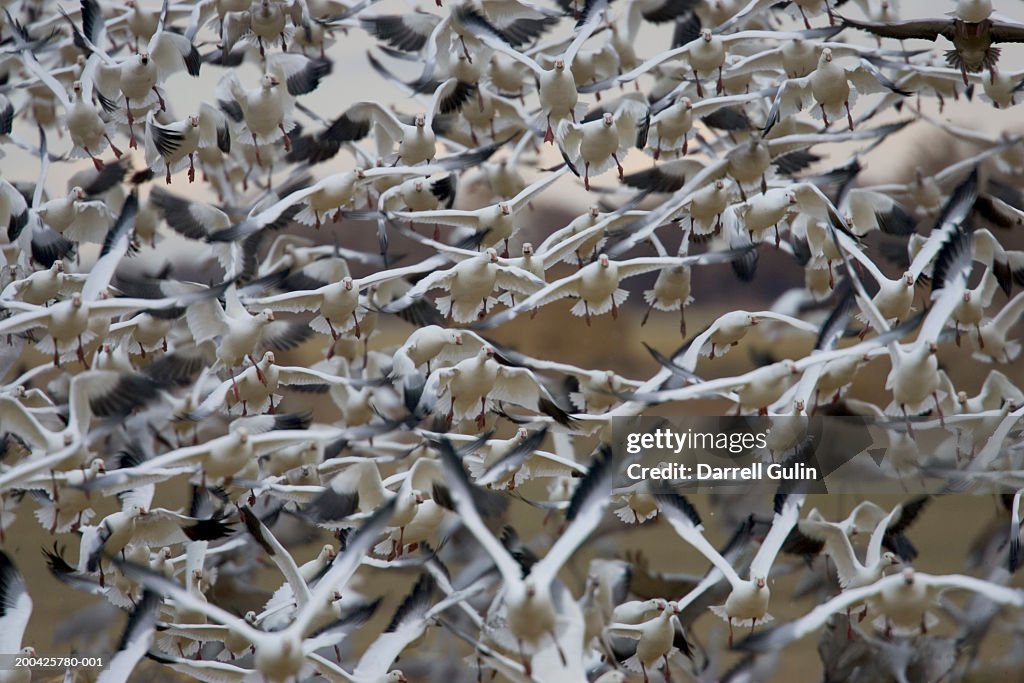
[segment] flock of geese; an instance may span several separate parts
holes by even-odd
[[[1024,25],[995,13],[989,0],[964,0],[934,20],[900,20],[887,0],[558,0],[552,7],[523,0],[441,0],[391,15],[373,0],[211,0],[146,7],[138,0],[8,0],[0,26],[0,227],[0,654],[50,655],[26,633],[53,580],[96,597],[126,624],[101,671],[67,671],[64,679],[147,680],[162,668],[210,682],[511,680],[572,682],[771,681],[788,645],[813,634],[827,681],[949,681],[1000,665],[979,651],[990,634],[1019,643],[1024,592],[1011,582],[1021,560],[1021,319],[1024,309],[1024,252],[1011,248],[1024,226],[1024,137],[962,129],[941,118],[952,98],[1014,107],[1024,76],[1000,65],[1001,43],[1024,42]],[[806,465],[822,443],[814,419],[855,416],[871,428],[874,448],[847,455],[849,479],[909,491],[895,508],[864,501],[839,521],[818,510],[804,487],[698,496],[669,482],[624,483],[619,427],[632,417],[686,413],[709,399],[725,413],[766,419],[768,446],[748,458]],[[569,338],[605,315],[628,324],[641,297],[648,318],[669,315],[683,345],[649,350],[660,368],[648,378],[526,354],[494,339],[494,330],[525,329],[542,306],[560,309]],[[972,490],[999,493],[1000,523],[979,536],[961,574],[928,574],[909,536],[914,520]],[[932,176],[920,171],[906,183],[867,184],[864,158],[906,129],[956,136],[968,153]],[[732,309],[696,332],[685,323],[700,281],[737,289],[763,280],[761,258],[781,262],[804,279],[765,310]],[[357,35],[369,40],[374,87],[404,96],[398,110],[347,91],[331,112],[310,108],[308,95],[362,83],[363,55],[330,58]],[[39,521],[49,575],[25,582],[22,515]],[[765,357],[748,373],[722,373],[755,333],[798,358]],[[593,207],[560,223],[539,209],[574,184],[590,194]],[[656,533],[658,552],[703,569],[690,576],[635,552],[619,555],[629,536]],[[156,271],[134,265],[173,243],[189,255]],[[193,112],[176,96],[211,73],[218,79]],[[981,390],[955,383],[949,365],[973,367]],[[708,538],[699,508],[732,538],[723,548]],[[650,24],[671,28],[671,44],[649,46]],[[891,399],[886,407],[862,398],[853,381]],[[478,209],[462,208],[471,185],[487,196]],[[33,671],[12,667],[0,681],[29,681]],[[306,563],[292,552],[330,538]],[[249,598],[246,607],[222,598],[229,585]],[[773,620],[769,608],[782,602],[798,616]],[[276,589],[261,606],[253,602],[268,577]],[[315,411],[291,410],[303,396]]]

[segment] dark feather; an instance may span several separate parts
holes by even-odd
[[[360,19],[360,23],[367,32],[398,50],[406,52],[418,52],[425,46],[430,36],[417,30],[405,22],[405,15],[387,15]]]
[[[144,375],[132,373],[122,374],[114,385],[102,393],[89,396],[89,404],[93,413],[99,417],[108,418],[114,417],[119,418],[126,417],[139,408],[154,402],[161,397],[161,387],[149,377]]]
[[[702,22],[696,13],[690,13],[684,15],[676,20],[671,44],[671,48],[677,48],[685,45],[700,37],[702,28]]]
[[[326,488],[315,500],[304,508],[304,513],[316,522],[327,523],[340,521],[350,516],[358,510],[359,497],[357,492],[339,493],[330,488]]]
[[[218,519],[203,519],[197,520],[194,524],[182,528],[183,533],[192,541],[211,541],[226,537],[235,531],[222,521]]]
[[[422,574],[410,592],[403,600],[395,612],[384,633],[396,632],[403,622],[411,618],[416,619],[421,618],[431,606],[436,583],[429,574]]]
[[[119,241],[123,239],[134,229],[135,221],[139,207],[137,195],[132,192],[126,199],[119,215],[116,221],[106,234],[100,253],[100,258],[111,252]]]
[[[208,228],[197,220],[191,211],[192,202],[179,196],[173,194],[159,187],[154,187],[150,194],[150,201],[160,212],[169,227],[178,233],[190,239],[198,240],[206,237],[208,233]]]
[[[685,515],[695,527],[701,526],[702,522],[698,512],[686,498],[680,494],[670,493],[657,493],[655,496],[659,506],[663,509],[667,507],[678,511]]]
[[[960,230],[956,230],[945,242],[938,253],[932,275],[932,292],[943,289],[954,278],[966,279],[969,275],[972,262],[972,239],[970,235]]]
[[[753,280],[756,274],[757,266],[759,258],[759,253],[757,249],[749,249],[736,258],[731,261],[732,268],[739,279],[744,282],[749,282]]]
[[[685,186],[686,178],[682,176],[665,173],[657,166],[644,170],[625,175],[622,180],[623,184],[635,188],[658,193],[673,193]]]
[[[695,9],[701,3],[697,0],[664,0],[664,2],[656,7],[642,12],[643,19],[656,24],[675,20],[685,14]]]
[[[751,130],[754,126],[745,112],[741,109],[737,107],[724,107],[700,118],[708,127],[720,130],[733,131]]]
[[[459,80],[450,92],[440,99],[438,106],[438,111],[442,114],[448,114],[459,111],[477,92],[477,85]]]
[[[51,267],[55,261],[73,257],[75,252],[75,245],[61,235],[49,228],[36,229],[32,237],[31,246],[32,258],[38,263],[47,268]]]
[[[107,192],[122,182],[128,171],[129,167],[124,160],[119,160],[105,164],[103,169],[97,173],[93,181],[86,186],[82,188],[87,197],[94,198]]]
[[[591,498],[596,497],[606,497],[610,493],[611,479],[614,472],[614,460],[611,447],[606,444],[602,444],[594,455],[587,473],[581,478],[575,488],[566,511],[566,523],[572,522]]]
[[[6,104],[0,112],[0,136],[5,136],[10,134],[13,129],[13,123],[15,111],[12,103],[8,100]]]
[[[286,83],[288,92],[293,96],[305,95],[317,89],[323,78],[331,73],[333,68],[333,62],[326,59],[311,59],[306,67],[288,77]]]
[[[772,164],[775,166],[779,173],[786,175],[793,175],[805,169],[812,164],[820,160],[822,158],[806,150],[796,150],[785,154],[784,154],[772,160]]]
[[[144,368],[142,372],[160,386],[172,387],[176,386],[181,387],[190,386],[206,365],[206,361],[201,355],[184,352],[175,352],[162,356]]]
[[[176,152],[184,140],[184,135],[178,132],[151,122],[149,129],[152,133],[152,139],[157,150],[161,156],[166,157],[170,156]]]
[[[886,212],[876,212],[875,216],[879,229],[888,234],[899,236],[907,236],[913,234],[916,229],[917,222],[913,215],[906,211],[897,203],[893,203],[892,208]]]

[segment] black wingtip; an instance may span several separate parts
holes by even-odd
[[[695,526],[702,526],[702,521],[698,512],[688,500],[683,495],[669,492],[655,493],[655,498],[659,505],[669,507],[683,513],[691,522]]]

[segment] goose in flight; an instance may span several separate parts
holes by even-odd
[[[589,0],[577,27],[575,36],[564,52],[553,60],[552,68],[545,68],[536,61],[511,46],[502,32],[487,21],[484,17],[461,6],[454,11],[459,22],[475,35],[485,45],[525,66],[532,71],[537,82],[543,121],[546,125],[544,141],[553,144],[555,137],[555,127],[564,119],[576,120],[576,108],[578,101],[578,86],[572,70],[573,62],[585,42],[599,27],[604,20],[604,14],[608,4],[607,0]]]
[[[908,566],[900,573],[885,577],[866,586],[849,590],[816,607],[799,619],[752,635],[736,644],[737,649],[752,652],[772,652],[812,633],[826,624],[833,614],[840,613],[849,606],[869,601],[870,608],[881,612],[887,620],[895,621],[913,627],[920,625],[938,592],[946,590],[963,590],[979,594],[1002,606],[1024,607],[1024,591],[976,578],[959,574],[933,575],[917,572]]]
[[[953,49],[944,53],[948,65],[961,71],[964,85],[968,85],[968,73],[976,73],[988,69],[994,76],[1001,50],[993,44],[1006,42],[1017,43],[1024,42],[1024,25],[993,16],[991,0],[958,0],[957,7],[951,16],[932,19],[885,22],[866,22],[843,18],[843,25],[872,33],[876,36],[901,40],[916,39],[935,41],[940,35],[953,43]]]
[[[656,498],[662,514],[680,537],[705,556],[728,580],[732,589],[724,605],[711,607],[712,612],[728,622],[729,628],[729,646],[733,644],[733,624],[749,625],[752,632],[756,625],[773,620],[767,611],[770,595],[770,589],[767,583],[771,567],[784,542],[798,521],[803,500],[803,495],[777,495],[775,502],[775,516],[770,530],[751,563],[746,580],[741,578],[731,564],[706,539],[699,514],[685,498],[676,494],[657,494]]]
[[[592,461],[587,474],[580,478],[567,509],[565,526],[547,554],[524,574],[523,568],[484,523],[474,501],[474,489],[454,449],[446,439],[442,439],[439,450],[446,479],[447,495],[434,496],[442,500],[450,500],[462,523],[478,542],[497,567],[503,579],[502,587],[492,603],[489,612],[492,618],[504,614],[504,626],[510,632],[528,679],[533,671],[533,656],[528,656],[527,647],[535,653],[550,637],[559,655],[563,669],[569,665],[559,641],[559,601],[571,599],[564,591],[554,591],[557,575],[563,565],[586,540],[602,520],[608,501],[614,469],[610,449],[603,447]]]

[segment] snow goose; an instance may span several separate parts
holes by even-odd
[[[557,404],[548,392],[529,369],[503,365],[494,360],[495,350],[490,344],[482,346],[477,355],[462,361],[452,367],[435,370],[431,377],[437,376],[437,397],[447,396],[447,419],[459,421],[474,418],[479,429],[486,425],[486,414],[495,402],[507,402],[544,413],[563,423],[571,419]]]
[[[435,299],[436,308],[448,318],[460,323],[470,323],[484,317],[499,300],[493,296],[496,288],[523,294],[529,294],[543,288],[543,281],[523,269],[503,264],[494,248],[488,248],[481,253],[461,261],[452,268],[436,271],[425,277],[401,297],[383,308],[384,312],[395,312],[403,310],[422,298],[429,290],[441,288],[448,291],[449,295]]]
[[[24,278],[13,280],[0,293],[0,302],[7,300],[16,300],[36,306],[42,306],[56,299],[69,296],[76,291],[80,291],[82,279],[81,275],[65,272],[65,265],[63,261],[57,259],[50,267],[34,271]]]
[[[953,43],[953,49],[945,53],[947,65],[961,70],[964,86],[968,85],[968,73],[976,73],[986,69],[995,73],[1001,50],[992,43],[1009,42],[1024,42],[1024,26],[992,16],[992,4],[990,0],[958,0],[957,7],[952,17],[890,22],[864,22],[843,18],[843,25],[872,33],[877,36],[903,40],[910,39],[935,40],[941,35]]]
[[[309,323],[311,329],[322,334],[330,334],[335,341],[342,334],[353,328],[356,336],[360,338],[359,320],[364,312],[360,305],[360,291],[351,277],[345,277],[337,282],[333,282],[311,290],[304,290],[266,297],[253,301],[253,305],[259,306],[275,311],[319,311],[319,315]]]
[[[256,164],[262,164],[259,146],[273,144],[282,138],[286,151],[291,151],[291,141],[288,133],[296,124],[292,117],[293,99],[278,77],[272,73],[265,73],[261,76],[259,86],[246,90],[233,70],[224,75],[219,83],[217,96],[220,107],[235,123],[240,124],[238,141],[253,146]]]
[[[74,95],[70,97],[64,88],[36,59],[31,53],[24,53],[23,62],[27,70],[37,76],[40,80],[54,95],[64,108],[64,123],[72,142],[71,158],[89,157],[98,171],[104,169],[104,164],[98,157],[108,145],[118,159],[123,153],[111,141],[107,124],[96,107],[92,103],[93,85],[90,80],[74,82],[72,87]]]
[[[821,51],[826,47],[832,50],[834,58],[849,56],[877,57],[877,50],[841,42],[823,41],[816,41],[807,37],[798,37],[790,39],[779,45],[752,54],[733,63],[725,73],[725,77],[746,72],[771,71],[775,70],[780,71],[788,78],[798,78],[809,75],[816,68]]]
[[[186,312],[187,323],[196,344],[216,339],[216,356],[221,366],[232,372],[247,358],[253,365],[257,365],[254,355],[260,347],[267,346],[280,350],[292,349],[308,338],[310,331],[307,326],[286,322],[275,322],[274,312],[266,307],[255,315],[251,314],[242,303],[236,287],[232,285],[227,288],[224,308],[214,299],[207,299],[191,304]]]
[[[35,649],[29,646],[22,647],[24,634],[32,613],[33,602],[27,590],[24,579],[7,553],[0,549],[0,649],[13,654],[35,657]],[[28,683],[31,679],[31,671],[26,667],[15,667],[5,675],[5,679],[11,683]]]
[[[145,146],[147,163],[154,173],[164,172],[166,184],[170,184],[172,173],[184,169],[187,161],[189,183],[195,182],[195,155],[200,149],[215,146],[226,154],[230,152],[230,134],[225,116],[206,101],[200,104],[198,113],[170,123],[158,123],[154,111],[147,114]]]
[[[646,147],[650,113],[647,105],[636,100],[624,98],[614,112],[605,112],[600,118],[580,124],[563,119],[558,126],[556,137],[565,159],[571,164],[571,169],[578,175],[578,167],[582,163],[584,167],[584,188],[590,191],[590,173],[597,175],[608,169],[614,161],[621,181],[623,174],[622,160],[628,148],[633,145],[640,149]]]
[[[648,670],[656,666],[659,660],[663,661],[662,672],[666,679],[670,681],[669,658],[675,647],[675,638],[678,621],[676,617],[674,604],[658,601],[656,608],[658,614],[653,618],[638,624],[620,623],[610,623],[607,628],[610,634],[638,640],[635,654],[623,663],[630,668],[634,668],[638,665],[643,675],[645,683],[649,681]]]
[[[919,572],[907,567],[900,573],[882,578],[867,586],[849,590],[816,607],[799,619],[752,635],[736,644],[738,649],[756,652],[774,651],[810,634],[825,625],[832,615],[843,611],[849,606],[868,601],[871,606],[893,621],[917,630],[937,591],[948,590],[964,590],[980,594],[1003,606],[1024,607],[1024,591],[1006,587],[984,580],[958,574],[932,575]]]
[[[198,540],[214,540],[230,534],[233,530],[218,518],[200,519],[161,508],[147,509],[152,500],[154,486],[143,486],[122,496],[122,509],[106,516],[95,526],[83,526],[80,543],[79,572],[99,573],[101,587],[105,584],[104,557],[123,556],[128,546],[164,546]]]
[[[909,318],[911,313],[917,279],[917,275],[911,270],[906,270],[900,278],[890,279],[884,275],[875,263],[858,248],[851,248],[846,252],[862,265],[874,280],[879,289],[872,298],[872,302],[888,325],[894,321],[898,323]],[[858,317],[862,322],[866,322],[868,316],[862,312]],[[865,326],[860,335],[862,339],[871,327]]]
[[[474,34],[476,38],[494,50],[524,65],[533,72],[537,80],[541,109],[546,127],[544,142],[553,143],[555,126],[564,119],[576,120],[576,108],[578,100],[577,83],[572,70],[573,62],[583,45],[601,24],[608,3],[604,0],[589,0],[587,4],[573,39],[564,52],[554,60],[551,68],[547,69],[531,58],[521,53],[510,45],[500,29],[493,26],[481,15],[461,7],[455,10],[456,19]]]
[[[747,579],[742,579],[728,561],[708,542],[703,533],[701,520],[695,509],[684,497],[673,494],[658,494],[656,498],[666,519],[679,536],[700,552],[719,569],[733,588],[724,605],[710,608],[714,613],[728,622],[730,635],[729,643],[732,647],[734,622],[740,625],[750,625],[751,632],[756,625],[769,621],[773,618],[767,613],[770,591],[767,582],[771,567],[786,538],[798,521],[803,500],[803,495],[777,496],[775,501],[776,513],[770,530],[751,563]]]
[[[462,523],[478,541],[496,565],[503,579],[502,588],[491,604],[490,617],[497,618],[503,605],[504,624],[518,648],[527,677],[531,676],[533,669],[532,657],[527,655],[526,647],[536,652],[549,637],[561,656],[562,669],[569,666],[558,640],[559,616],[553,596],[553,584],[560,569],[574,552],[583,544],[600,522],[607,504],[613,469],[611,451],[605,448],[593,459],[588,472],[575,488],[566,516],[566,526],[543,559],[539,560],[525,575],[522,568],[484,523],[474,501],[474,488],[450,443],[443,439],[440,444],[440,454],[446,478],[447,495],[439,498],[450,500]]]
[[[144,591],[141,599],[134,605],[126,623],[116,650],[105,667],[98,676],[97,683],[126,683],[138,664],[145,656],[152,643],[161,596],[151,591]]]
[[[390,377],[400,379],[413,374],[423,365],[427,365],[427,374],[431,373],[433,362],[443,362],[458,359],[475,351],[468,349],[454,348],[450,347],[463,347],[469,338],[476,342],[476,336],[456,329],[443,328],[436,325],[430,325],[416,330],[409,335],[401,346],[395,350]]]
[[[105,473],[105,464],[101,458],[94,458],[87,467],[60,472],[52,471],[47,474],[41,474],[20,484],[19,487],[29,491],[35,490],[39,506],[35,511],[35,516],[43,528],[49,530],[51,534],[77,531],[84,524],[88,524],[95,514],[89,490],[83,487],[100,475]],[[49,489],[60,493],[55,499],[45,494]]]
[[[495,203],[476,210],[465,210],[445,209],[430,211],[396,211],[389,214],[393,217],[409,221],[430,222],[445,225],[472,229],[475,234],[474,243],[483,248],[492,247],[504,241],[504,256],[508,257],[508,242],[516,231],[515,219],[520,212],[529,206],[531,201],[537,197],[559,179],[569,168],[565,167],[546,174],[520,192],[510,200]]]
[[[838,56],[834,56],[830,47],[821,50],[815,70],[805,77],[787,79],[778,89],[764,128],[767,134],[778,122],[804,106],[808,96],[817,106],[815,113],[819,113],[826,127],[845,113],[851,132],[855,128],[850,106],[858,94],[868,94],[887,90],[900,95],[909,95],[907,91],[902,90],[869,61],[862,58],[856,67],[845,67],[837,63]]]
[[[888,551],[882,552],[883,541],[890,525],[897,519],[902,509],[898,506],[877,524],[868,543],[865,558],[863,563],[857,558],[847,532],[838,524],[828,522],[813,509],[799,525],[800,533],[825,541],[828,554],[834,562],[840,587],[844,590],[854,589],[869,585],[882,578],[886,569],[901,565],[901,560],[895,553]],[[863,606],[855,610],[855,606],[849,606],[846,611],[848,620],[854,611],[866,613],[867,607]],[[848,628],[848,637],[852,640],[852,623]]]
[[[578,391],[569,392],[569,400],[578,410],[593,413],[603,412],[620,401],[619,394],[639,387],[644,383],[623,377],[610,370],[600,369],[589,370],[570,364],[534,358],[504,347],[500,352],[503,357],[513,364],[541,372],[555,372],[573,379],[578,386]]]
[[[965,289],[962,296],[962,301],[955,307],[950,316],[953,324],[955,335],[955,343],[960,347],[961,339],[961,328],[975,327],[978,332],[977,337],[977,346],[984,349],[984,341],[980,333],[981,325],[985,312],[991,302],[998,284],[996,278],[990,270],[986,269],[983,273],[981,279],[975,287]]]
[[[350,526],[352,520],[368,515],[390,501],[394,501],[393,510],[388,527],[399,531],[398,538],[393,541],[389,559],[400,557],[406,552],[404,529],[415,519],[419,506],[424,503],[424,493],[418,488],[424,481],[416,474],[421,470],[425,473],[430,461],[421,458],[411,467],[402,480],[397,492],[389,490],[382,481],[377,464],[372,461],[362,461],[349,466],[332,479],[329,490],[315,500],[308,511],[319,525],[329,527]]]
[[[576,297],[578,301],[571,310],[573,315],[584,318],[589,326],[591,315],[601,315],[610,311],[617,319],[619,306],[628,298],[629,292],[619,287],[623,279],[668,267],[700,265],[730,262],[743,253],[744,249],[720,252],[711,252],[697,256],[663,257],[644,257],[621,261],[614,261],[605,254],[599,255],[597,259],[575,273],[550,284],[509,309],[477,323],[472,327],[491,328],[500,325],[526,312],[567,297]]]
[[[189,37],[165,29],[168,4],[164,3],[157,27],[144,50],[116,60],[107,54],[101,45],[105,42],[105,28],[103,16],[98,3],[88,1],[83,7],[83,29],[90,34],[85,36],[69,18],[76,44],[84,45],[90,53],[82,78],[94,78],[96,92],[103,108],[116,115],[123,110],[130,134],[129,146],[134,149],[137,145],[134,130],[134,122],[138,111],[146,112],[158,103],[161,111],[166,111],[166,103],[158,86],[172,74],[184,68],[193,78],[199,75],[202,59]],[[117,102],[123,97],[123,106]]]
[[[728,215],[735,217],[738,228],[746,231],[752,243],[764,241],[766,232],[774,227],[776,248],[780,245],[779,223],[788,221],[800,211],[796,194],[788,189],[772,188],[738,205],[734,205]]]
[[[528,479],[572,475],[584,475],[587,469],[572,460],[538,448],[544,439],[547,429],[543,428],[532,433],[521,427],[511,439],[490,439],[464,459],[477,485],[492,488],[507,488],[511,490]]]
[[[694,38],[683,45],[660,53],[631,70],[611,80],[611,82],[625,83],[632,81],[671,60],[683,57],[689,66],[689,71],[693,73],[697,88],[697,97],[702,100],[705,94],[700,80],[717,72],[718,77],[716,90],[719,95],[723,90],[722,73],[728,49],[745,41],[760,40],[791,40],[795,38],[816,38],[835,33],[835,29],[818,29],[810,31],[787,32],[783,31],[741,31],[729,34],[719,33],[705,27]],[[609,82],[595,84],[589,88],[605,87]]]
[[[971,335],[970,340],[974,349],[974,357],[982,361],[1011,363],[1020,355],[1021,345],[1019,341],[1007,338],[1014,327],[1024,314],[1024,292],[1020,292],[1008,302],[994,317],[979,324],[977,337]]]
[[[696,366],[693,352],[712,359],[723,356],[743,339],[753,326],[759,325],[763,316],[745,311],[730,311],[721,316],[702,333],[703,339],[695,339],[681,362],[683,367]]]
[[[154,591],[166,596],[178,604],[184,604],[205,614],[209,620],[222,624],[234,633],[250,642],[254,650],[253,667],[271,683],[284,683],[300,673],[311,653],[323,647],[337,643],[344,634],[327,632],[319,636],[310,636],[310,627],[324,605],[338,592],[343,591],[388,520],[393,506],[389,504],[379,509],[350,537],[344,550],[340,552],[312,590],[308,602],[297,611],[287,627],[273,632],[259,630],[225,610],[212,604],[198,600],[176,582],[128,563],[121,563],[120,568],[124,573]],[[195,662],[192,666],[209,669],[220,669],[244,676],[250,671],[223,663],[209,662]]]
[[[111,225],[114,215],[109,207],[102,201],[88,199],[81,187],[73,187],[66,197],[56,197],[31,210],[48,226],[60,233],[67,239],[73,242],[83,242],[102,243],[104,237]]]
[[[436,136],[434,130],[434,119],[443,107],[449,106],[446,102],[458,83],[457,79],[449,79],[437,87],[425,114],[415,114],[411,125],[404,123],[392,112],[374,101],[360,102],[350,107],[320,135],[324,140],[336,143],[355,141],[366,137],[376,124],[378,130],[383,132],[389,142],[384,148],[390,147],[390,141],[398,143],[397,159],[404,165],[411,166],[433,160],[436,155]]]

